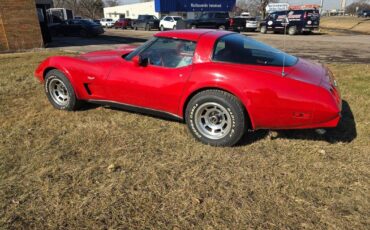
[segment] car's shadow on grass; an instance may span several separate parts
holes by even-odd
[[[352,111],[348,103],[343,100],[342,109],[342,117],[337,127],[335,128],[326,129],[326,134],[320,134],[314,129],[285,130],[278,130],[272,131],[276,133],[270,135],[270,130],[260,130],[248,132],[244,135],[242,139],[236,146],[243,146],[251,144],[257,141],[265,138],[269,135],[272,140],[281,138],[305,140],[324,141],[331,143],[343,142],[348,143],[355,139],[357,137],[357,133],[355,121]],[[130,108],[122,108],[105,105],[86,103],[79,111],[84,111],[100,107],[117,111],[128,112],[160,119],[167,121],[176,122],[180,122],[184,123],[184,121],[171,116],[166,116],[166,114],[151,113],[147,111],[137,110]]]
[[[337,127],[335,128],[325,129],[327,133],[323,134],[319,134],[315,129],[287,130],[276,130],[274,134],[270,135],[272,140],[281,138],[305,140],[324,141],[331,143],[343,142],[348,143],[352,141],[357,137],[357,133],[355,120],[351,109],[348,103],[343,100],[342,109],[342,117]],[[266,130],[259,130],[254,132],[250,132],[245,135],[239,145],[247,145],[264,138],[269,135],[270,131]]]

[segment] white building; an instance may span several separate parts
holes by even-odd
[[[154,0],[150,2],[138,3],[123,5],[112,7],[108,7],[104,8],[104,17],[107,18],[112,18],[113,20],[117,20],[120,18],[126,18],[137,19],[139,15],[143,15],[147,14],[150,15],[154,15],[159,18],[160,14],[157,12],[155,12],[155,5]]]

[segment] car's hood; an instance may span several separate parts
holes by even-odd
[[[131,46],[125,45],[113,50],[104,50],[91,52],[84,54],[81,55],[77,58],[91,62],[108,62],[115,61],[119,59],[122,59],[122,56],[131,52],[136,48],[135,46]]]

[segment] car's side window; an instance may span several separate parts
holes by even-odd
[[[196,45],[196,42],[169,38],[158,38],[153,44],[142,52],[139,55],[143,58],[148,58],[150,65],[161,66],[171,68],[178,68],[186,66],[191,65]]]
[[[200,19],[203,19],[204,20],[209,18],[209,14],[204,14],[202,15],[201,15]]]

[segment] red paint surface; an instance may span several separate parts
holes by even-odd
[[[214,62],[210,59],[217,38],[231,32],[210,30],[192,30],[182,31],[176,30],[158,33],[154,36],[196,41],[197,43],[192,65],[180,68],[169,68],[154,66],[143,67],[136,65],[131,61],[127,61],[121,57],[135,49],[130,46],[124,46],[114,50],[93,52],[76,57],[51,57],[42,62],[35,72],[36,77],[42,82],[48,69],[55,68],[63,72],[72,84],[79,99],[84,100],[104,100],[152,109],[174,114],[179,117],[183,117],[184,108],[190,97],[199,91],[211,88],[215,88],[227,91],[236,96],[243,104],[247,111],[254,129],[270,128],[275,129],[286,129],[335,127],[340,120],[341,102],[339,91],[335,86],[332,74],[326,67],[301,59],[293,66],[285,68],[286,76],[282,76],[282,67],[248,65]],[[91,96],[87,92],[83,85],[87,83],[91,91]]]

